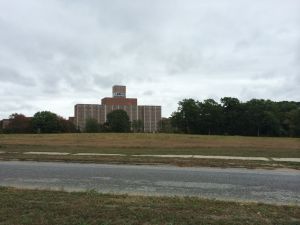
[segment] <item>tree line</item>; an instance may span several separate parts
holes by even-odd
[[[267,136],[281,136],[300,137],[300,102],[294,102],[286,101],[276,102],[269,100],[255,99],[245,102],[241,102],[239,99],[230,97],[223,97],[219,103],[212,99],[207,99],[203,101],[199,101],[192,99],[185,99],[179,102],[177,111],[173,113],[169,119],[162,121],[162,129],[169,132],[174,132],[194,134],[223,135]]]
[[[43,112],[38,112],[31,118],[21,114],[14,113],[9,117],[9,121],[7,125],[2,131],[4,133],[71,133],[80,132],[79,128],[77,128],[73,122],[62,117],[54,113],[47,111],[41,111]],[[131,123],[127,114],[124,110],[117,110],[110,112],[107,116],[107,122],[103,124],[99,124],[97,120],[90,118],[86,119],[86,125],[83,132],[93,133],[102,132],[128,132],[132,131],[137,132],[141,131],[141,127],[139,126],[143,123],[140,121],[134,121]]]
[[[4,133],[73,133],[78,131],[73,123],[54,113],[47,111],[43,111],[35,113],[33,117],[26,117],[25,115],[16,113],[12,114],[9,118],[9,122],[2,131]]]
[[[158,127],[161,127],[160,132],[214,135],[233,135],[256,136],[273,136],[300,137],[300,102],[295,102],[287,101],[275,102],[270,100],[254,99],[243,103],[239,99],[230,97],[223,97],[219,103],[212,99],[208,99],[201,101],[190,99],[185,99],[179,102],[177,111],[173,112],[169,118],[164,118],[159,122]],[[10,116],[8,126],[1,132],[8,133],[55,133],[80,132],[73,122],[48,111],[38,112],[31,118],[15,113]],[[122,110],[117,110],[110,112],[107,116],[107,122],[100,124],[96,120],[91,118],[86,120],[86,125],[83,131],[92,133],[99,132],[143,132],[143,121],[130,121],[126,112]]]

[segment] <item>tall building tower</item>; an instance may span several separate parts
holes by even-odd
[[[117,98],[126,98],[126,86],[116,85],[114,85],[112,89],[112,97]]]
[[[115,110],[119,110],[120,109],[126,111],[128,115],[131,122],[136,121],[141,121],[143,125],[144,132],[154,132],[159,131],[160,127],[159,123],[161,119],[161,106],[137,105],[137,98],[126,98],[126,86],[118,85],[114,85],[112,88],[112,97],[106,97],[101,100],[101,104],[79,104],[75,105],[75,113],[74,122],[77,127],[82,131],[84,131],[86,123],[86,120],[92,118],[96,120],[101,124],[105,123],[107,120],[107,114]]]

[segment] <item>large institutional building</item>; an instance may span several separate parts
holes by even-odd
[[[157,106],[137,105],[137,98],[126,98],[126,86],[115,85],[112,89],[112,97],[107,97],[102,99],[101,104],[79,104],[75,105],[74,120],[75,125],[84,132],[86,120],[90,118],[96,119],[100,124],[104,124],[107,118],[107,114],[115,110],[121,109],[127,112],[131,122],[134,121],[141,121],[143,125],[144,132],[155,132],[160,129],[161,113],[161,106]]]

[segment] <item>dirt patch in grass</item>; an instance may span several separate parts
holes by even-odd
[[[170,225],[219,224],[245,225],[250,224],[300,224],[300,207],[294,206],[279,206],[263,204],[227,202],[221,201],[207,200],[195,198],[163,197],[142,197],[122,195],[117,195],[99,194],[93,191],[78,193],[68,193],[60,191],[55,191],[21,190],[9,188],[0,188],[0,224],[11,225],[19,224],[42,225],[51,225],[55,224],[66,225],[97,225],[101,224],[110,225]]]

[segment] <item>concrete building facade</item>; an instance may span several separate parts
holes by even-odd
[[[161,113],[161,106],[156,106],[138,105],[136,98],[126,98],[126,86],[116,85],[112,87],[112,97],[106,97],[101,100],[101,104],[79,104],[75,105],[74,112],[74,122],[77,127],[84,132],[86,120],[92,118],[97,120],[99,124],[104,124],[107,119],[107,114],[115,110],[120,109],[126,111],[128,115],[131,122],[140,120],[142,123],[144,132],[156,132],[160,129]]]

